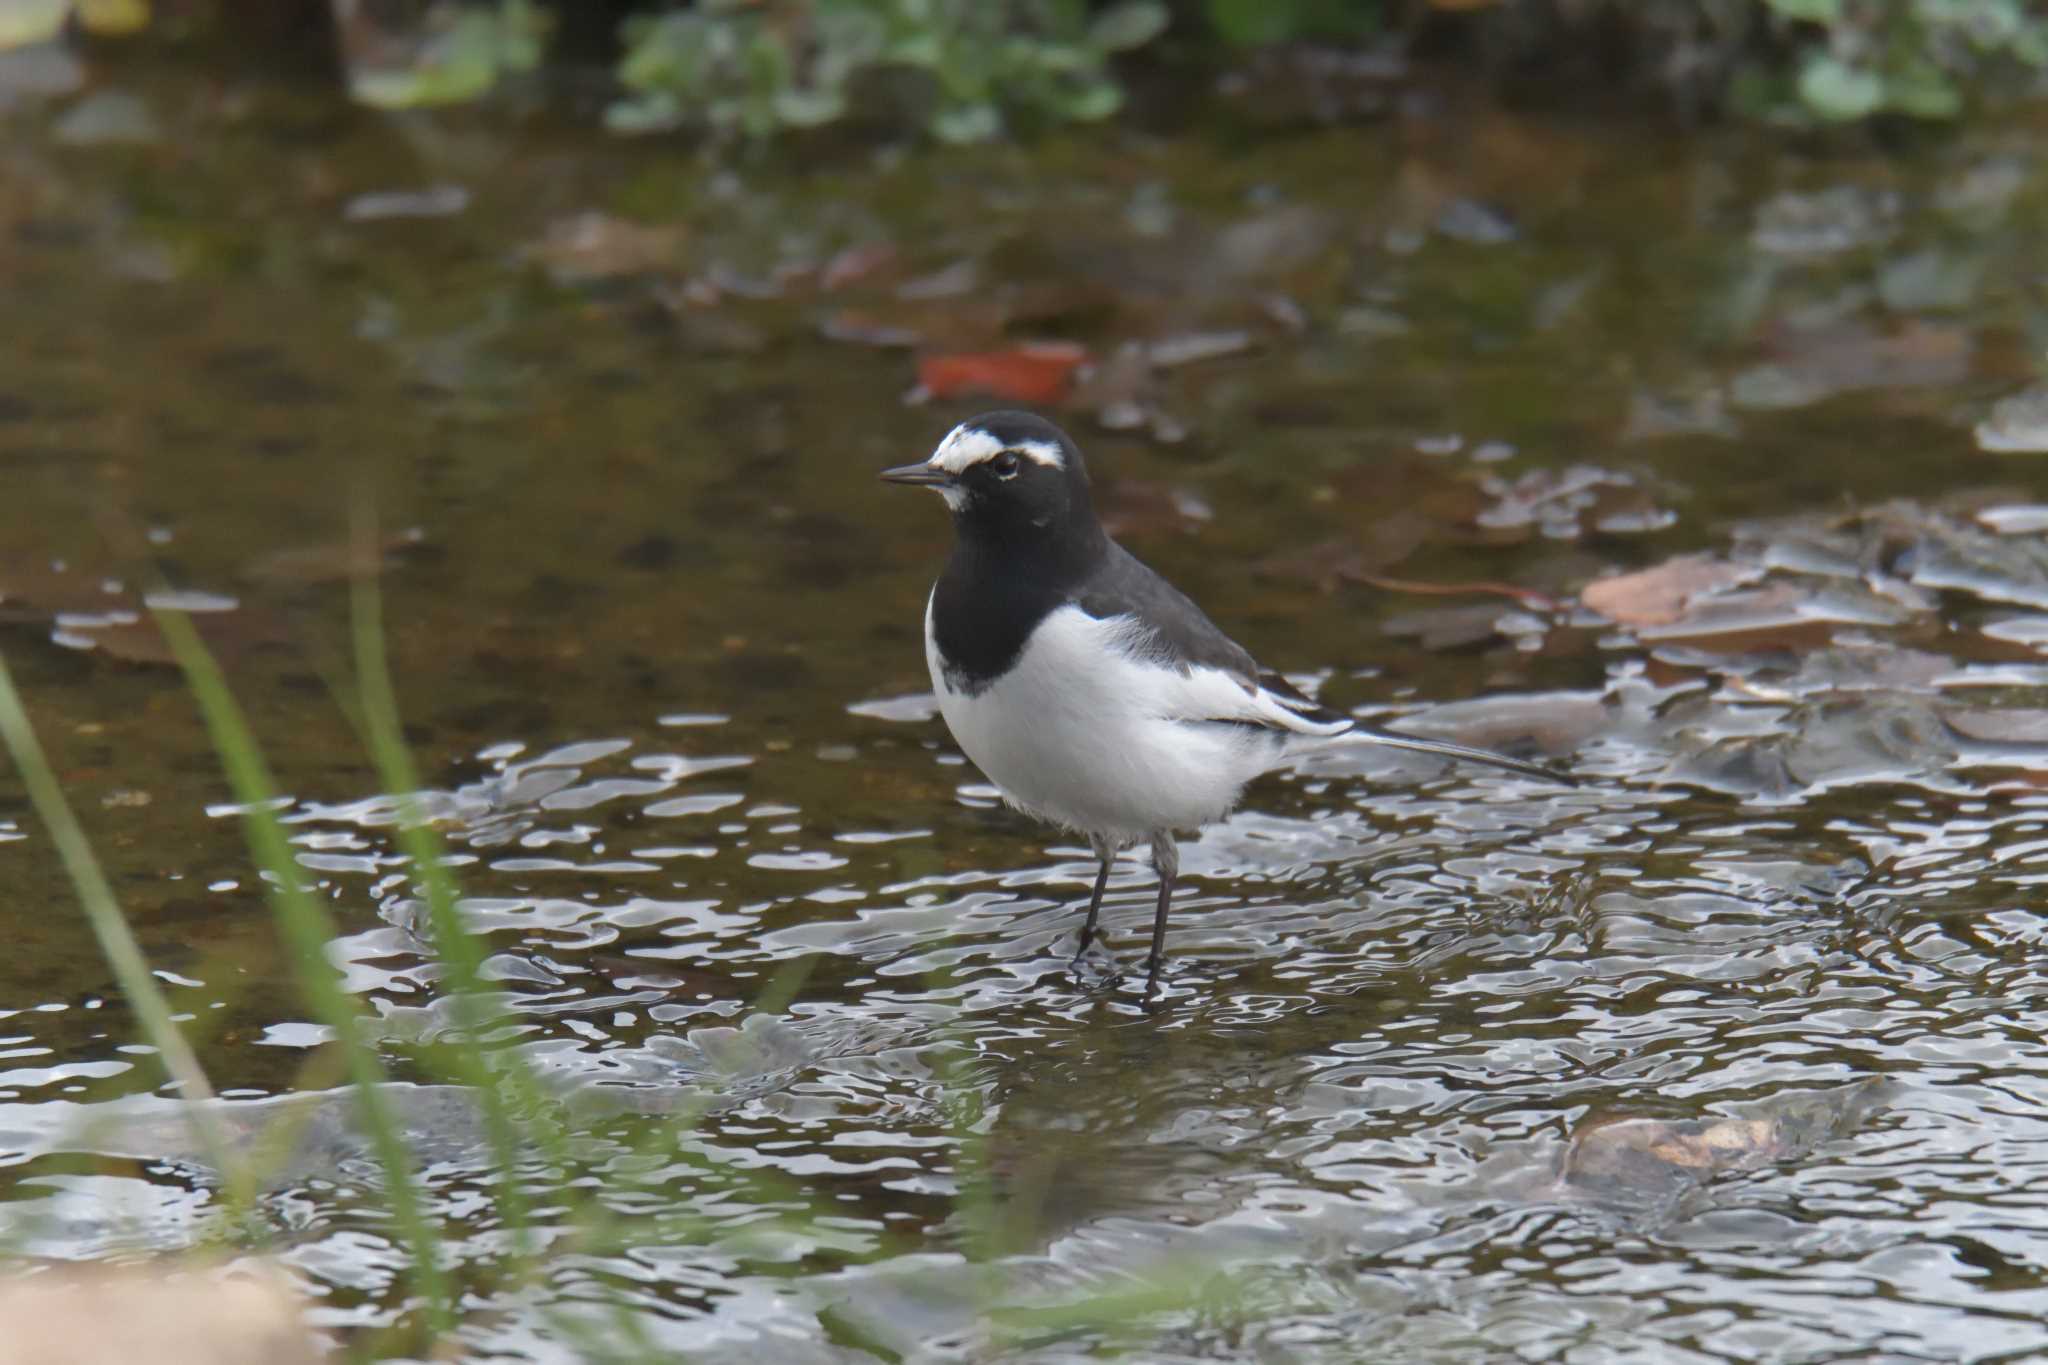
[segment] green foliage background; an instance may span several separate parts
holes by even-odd
[[[1394,53],[1453,29],[1494,73],[1584,65],[1589,31],[1619,40],[1619,57],[1597,73],[1616,88],[1660,88],[1685,109],[1722,109],[1779,123],[1842,124],[1883,116],[1953,121],[1993,94],[2039,87],[2048,65],[2048,15],[2027,0],[698,0],[617,6],[616,96],[604,114],[609,127],[628,133],[692,130],[755,141],[869,114],[946,142],[981,142],[1033,124],[1098,121],[1117,113],[1126,98],[1117,59],[1136,54],[1201,70],[1226,63],[1239,48],[1300,42],[1363,45]],[[352,94],[383,108],[455,103],[481,98],[507,76],[536,69],[549,55],[550,31],[569,11],[537,0],[429,0],[382,6],[334,1],[337,29],[361,28],[371,10],[400,31],[402,59],[347,63]],[[153,15],[176,14],[185,32],[195,11],[230,29],[238,20],[231,0],[0,0],[0,47],[48,39],[70,24],[102,36],[149,31]]]

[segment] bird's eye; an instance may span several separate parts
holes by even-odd
[[[990,460],[990,468],[999,479],[1008,480],[1016,477],[1020,468],[1020,460],[1015,451],[1005,450],[1000,452]]]

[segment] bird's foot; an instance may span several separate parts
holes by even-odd
[[[1068,964],[1068,974],[1083,986],[1097,986],[1116,979],[1120,974],[1119,964],[1114,954],[1098,940],[1091,942],[1083,941]]]

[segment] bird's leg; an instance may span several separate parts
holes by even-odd
[[[1116,849],[1115,842],[1097,839],[1091,841],[1100,863],[1087,914],[1082,928],[1074,960],[1077,965],[1093,942],[1100,910]]]
[[[1164,955],[1164,943],[1172,890],[1178,869],[1177,848],[1170,830],[1153,833],[1151,841],[1151,850],[1159,885],[1151,952],[1148,963],[1147,997],[1156,994]]]

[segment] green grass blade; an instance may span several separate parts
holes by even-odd
[[[276,789],[258,745],[217,664],[184,613],[159,609],[153,616],[186,675],[243,816],[244,829],[257,865],[266,873],[270,903],[294,966],[301,996],[342,1047],[362,1123],[383,1174],[399,1238],[409,1251],[411,1280],[426,1306],[428,1329],[437,1336],[452,1325],[455,1306],[436,1231],[429,1222],[410,1152],[384,1091],[384,1065],[361,1034],[362,1004],[346,990],[325,952],[339,930],[329,910],[306,888],[289,840],[275,810]]]
[[[166,1074],[188,1102],[183,1109],[199,1143],[226,1182],[230,1212],[247,1208],[254,1192],[245,1164],[235,1157],[217,1116],[206,1107],[215,1095],[198,1060],[183,1035],[115,899],[104,872],[65,797],[30,722],[5,663],[0,658],[0,732],[77,893],[79,904],[147,1042],[154,1048]]]
[[[450,991],[451,1010],[460,1036],[437,1053],[457,1081],[470,1087],[478,1098],[499,1176],[501,1208],[521,1257],[531,1252],[530,1208],[516,1177],[523,1146],[522,1127],[506,1092],[529,1114],[541,1113],[546,1096],[517,1048],[490,1053],[482,1041],[492,1021],[486,1006],[493,993],[483,975],[485,949],[464,918],[455,881],[444,858],[440,841],[419,811],[415,795],[421,789],[417,771],[404,740],[399,709],[385,654],[380,594],[373,576],[364,572],[352,584],[351,600],[359,718],[367,745],[385,790],[401,802],[395,841],[408,860],[428,911],[434,951]],[[565,1165],[567,1153],[550,1125],[541,1125],[527,1134],[538,1137],[557,1167]]]

